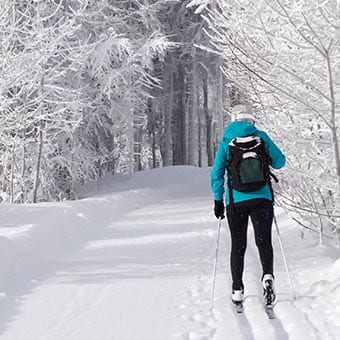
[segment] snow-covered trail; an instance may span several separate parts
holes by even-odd
[[[277,239],[274,233],[278,302],[275,308],[276,320],[268,320],[261,304],[260,266],[250,227],[245,270],[246,298],[244,314],[236,315],[229,302],[230,288],[230,276],[227,258],[229,243],[228,231],[225,222],[222,229],[214,309],[209,311],[211,276],[215,246],[217,222],[212,215],[212,202],[208,181],[208,169],[194,169],[184,167],[179,170],[165,170],[138,176],[130,182],[115,185],[116,193],[106,194],[81,201],[67,203],[71,210],[81,221],[87,220],[86,227],[75,228],[76,221],[70,219],[70,229],[79,230],[78,240],[76,233],[68,234],[67,229],[62,228],[59,236],[61,240],[52,253],[26,250],[26,260],[29,270],[17,278],[28,281],[22,289],[13,290],[3,301],[0,329],[0,340],[154,340],[165,340],[180,339],[188,340],[251,339],[271,340],[336,339],[333,327],[329,333],[327,326],[315,325],[310,299],[299,297],[294,301],[290,293]],[[302,241],[292,237],[292,233],[298,234],[291,226],[289,218],[279,209],[277,216],[279,225],[283,227],[282,237],[288,239],[287,250],[293,256]],[[38,238],[28,239],[32,248]],[[21,268],[20,263],[13,261],[16,267]],[[291,268],[300,269],[294,263]]]

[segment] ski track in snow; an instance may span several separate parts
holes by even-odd
[[[245,293],[244,313],[236,314],[230,300],[229,234],[225,220],[222,225],[215,291],[214,308],[210,310],[211,278],[216,241],[217,222],[212,213],[212,201],[209,185],[209,170],[186,167],[178,167],[137,174],[128,181],[114,186],[117,192],[110,193],[109,187],[105,187],[106,195],[74,202],[27,207],[21,211],[9,205],[8,211],[1,210],[4,225],[0,230],[3,257],[2,270],[0,304],[0,340],[226,340],[336,340],[340,338],[339,306],[340,300],[339,260],[331,267],[330,259],[338,257],[325,248],[314,254],[316,247],[307,246],[295,237],[289,237],[288,257],[295,284],[296,300],[291,295],[277,238],[273,229],[277,299],[274,320],[269,320],[262,305],[261,269],[251,225],[249,225],[244,277]],[[282,237],[287,237],[292,222],[281,210],[277,216],[279,224],[283,229]],[[62,226],[56,222],[66,220]],[[335,310],[330,309],[334,302]]]

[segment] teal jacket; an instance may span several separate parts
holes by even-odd
[[[285,157],[280,150],[269,137],[265,132],[258,130],[255,126],[248,122],[244,121],[237,121],[231,123],[225,128],[222,140],[219,145],[211,173],[211,186],[215,200],[223,200],[225,189],[225,175],[229,154],[229,144],[232,139],[236,137],[244,137],[254,135],[262,138],[265,144],[265,148],[270,160],[270,166],[275,169],[281,169],[285,164]],[[253,199],[262,198],[270,200],[273,200],[270,188],[268,184],[259,189],[251,192],[241,192],[233,189],[233,195],[234,203],[242,202]],[[228,206],[229,203],[229,194],[226,194],[225,201]]]

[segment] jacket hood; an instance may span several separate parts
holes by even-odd
[[[255,134],[257,132],[257,128],[252,124],[248,122],[244,121],[237,121],[230,123],[224,130],[223,136],[228,142],[229,143],[233,138],[238,137],[244,137]]]

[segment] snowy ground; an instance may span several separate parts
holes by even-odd
[[[259,262],[250,227],[245,274],[246,297],[244,314],[236,315],[230,305],[230,275],[226,260],[229,246],[229,238],[226,225],[223,221],[214,310],[209,310],[211,276],[215,246],[217,222],[212,213],[212,199],[209,187],[209,170],[189,167],[173,167],[135,174],[129,180],[103,185],[99,188],[100,194],[74,202],[18,206],[1,204],[0,212],[0,340],[165,340],[254,339],[269,340],[340,339],[340,250],[328,246],[318,247],[313,235],[306,235],[302,241],[299,237],[300,230],[281,209],[277,209],[277,217],[293,277],[296,299],[291,296],[276,234],[274,236],[278,301],[275,308],[276,320],[268,320],[261,304],[261,294]]]

